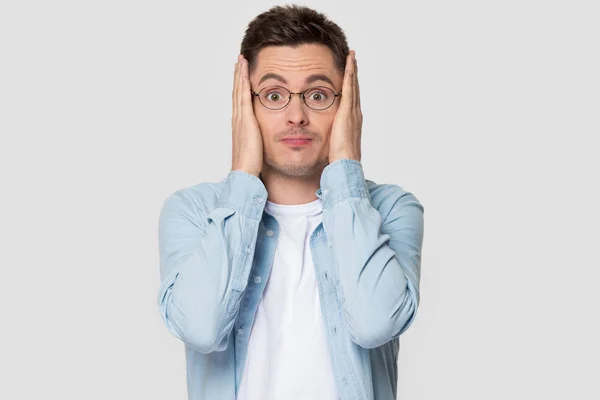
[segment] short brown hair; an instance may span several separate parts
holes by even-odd
[[[242,41],[240,53],[245,57],[248,62],[250,75],[255,71],[257,54],[266,46],[289,46],[294,47],[304,44],[322,44],[328,47],[332,52],[335,65],[343,74],[349,50],[345,33],[339,26],[330,20],[323,14],[305,6],[293,5],[288,5],[282,6],[275,6],[257,16],[249,23]]]

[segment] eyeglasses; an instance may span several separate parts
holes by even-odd
[[[294,93],[283,87],[277,86],[264,87],[259,93],[251,91],[253,95],[258,97],[261,104],[265,107],[272,110],[277,110],[282,109],[288,105],[293,94],[299,95],[304,103],[311,109],[320,111],[329,108],[334,104],[336,97],[341,96],[341,91],[336,94],[331,88],[319,86],[307,89],[304,92]]]

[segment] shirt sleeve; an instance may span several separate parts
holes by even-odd
[[[200,191],[202,195],[190,195],[189,190],[180,190],[173,193],[165,200],[160,213],[158,234],[159,238],[160,268],[161,281],[158,296],[158,305],[162,319],[171,333],[201,353],[225,350],[239,307],[240,300],[246,287],[252,264],[259,225],[267,197],[267,191],[261,180],[246,172],[235,170],[229,172],[222,190],[218,196],[210,187]]]
[[[414,195],[394,185],[386,185],[382,195],[385,206],[381,208],[384,215],[373,206],[361,163],[357,160],[341,159],[327,165],[321,177],[321,190],[323,205],[323,221],[328,243],[332,247],[339,276],[338,293],[343,303],[345,320],[354,343],[366,348],[374,348],[382,345],[404,332],[414,321],[420,299],[419,289],[421,253],[424,230],[423,207]]]

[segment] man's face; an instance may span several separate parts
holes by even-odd
[[[318,111],[309,108],[298,95],[292,95],[292,99],[285,108],[278,110],[271,110],[261,104],[258,97],[253,96],[253,108],[262,133],[264,152],[264,163],[271,169],[285,176],[298,178],[303,177],[309,178],[320,172],[328,163],[329,139],[334,118],[339,105],[339,96],[330,108]],[[250,79],[251,89],[258,94],[264,87],[281,86],[296,94],[317,86],[330,88],[337,94],[341,89],[344,78],[335,66],[332,52],[325,45],[315,44],[306,44],[293,48],[288,46],[282,47],[268,47],[261,50],[257,57],[255,70]],[[297,135],[307,136],[312,139],[306,144],[291,143],[285,139]],[[314,75],[323,75],[325,76],[306,84],[307,79]],[[278,98],[276,93],[271,99]],[[266,74],[273,74],[264,79]],[[329,83],[325,77],[329,78]],[[320,98],[318,94],[315,98]]]

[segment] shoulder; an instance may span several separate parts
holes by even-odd
[[[393,211],[401,207],[414,207],[422,213],[424,212],[424,206],[415,195],[415,194],[396,184],[382,183],[377,183],[371,180],[365,179],[369,192],[372,205],[378,210],[384,219]]]
[[[204,216],[211,210],[215,208],[220,194],[223,189],[225,180],[219,182],[202,182],[192,185],[180,188],[172,192],[165,197],[162,208],[162,213],[173,212],[199,217]]]

